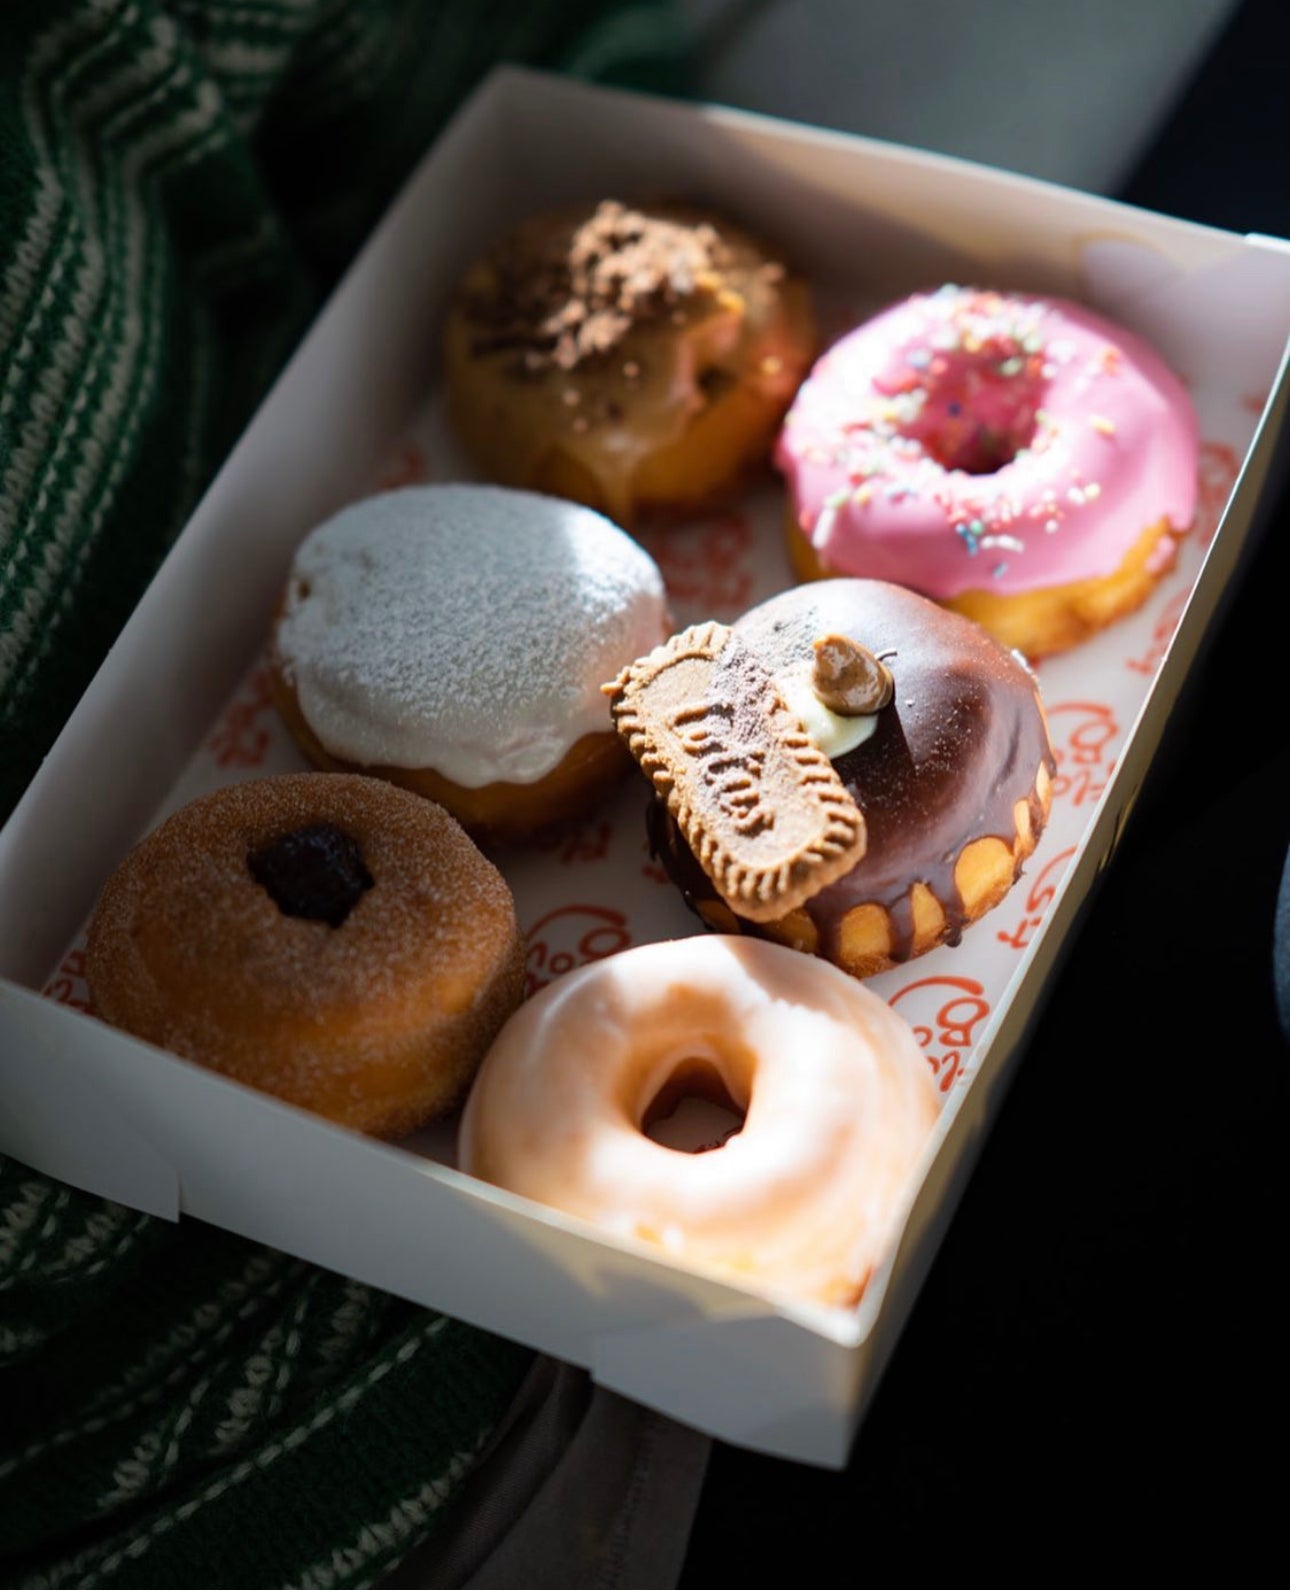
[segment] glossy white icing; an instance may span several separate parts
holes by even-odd
[[[612,1235],[656,1244],[676,1259],[738,1277],[753,1287],[839,1306],[852,1306],[897,1233],[939,1110],[933,1074],[907,1021],[867,986],[816,957],[753,938],[705,934],[631,948],[563,975],[525,1002],[502,1029],[477,1074],[459,1127],[459,1165],[469,1173],[599,1225]],[[745,1118],[742,1129],[717,1149],[689,1155],[657,1143],[642,1129],[650,1110],[675,1076],[713,1074]]]

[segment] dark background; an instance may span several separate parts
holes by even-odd
[[[1277,900],[1290,840],[1290,707],[1286,578],[1290,491],[1273,494],[1261,539],[1167,728],[1160,758],[1046,1003],[969,1185],[842,1473],[780,1461],[714,1444],[681,1587],[1286,1587],[1290,1569],[1285,1543],[1287,1386],[1287,1044],[1277,1000]],[[1117,197],[1146,207],[1232,230],[1290,237],[1290,5],[1245,0]]]

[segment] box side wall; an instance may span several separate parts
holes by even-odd
[[[591,1229],[406,1151],[339,1129],[0,980],[0,1092],[6,1107],[0,1142],[8,1153],[65,1181],[167,1219],[188,1214],[588,1369],[597,1381],[731,1442],[827,1466],[842,1464],[854,1425],[853,1408],[867,1353],[842,1332],[829,1332],[821,1314],[783,1312],[762,1297],[669,1263],[649,1248],[613,1244]],[[774,1381],[757,1374],[770,1362],[781,1372]]]
[[[1079,249],[1092,238],[1128,238],[1148,246],[1172,267],[1197,271],[1230,255],[1241,241],[1228,233],[957,159],[722,108],[656,100],[596,85],[568,85],[539,73],[510,69],[506,109],[524,213],[611,193],[628,199],[672,192],[730,211],[756,229],[773,214],[775,238],[798,266],[821,281],[837,281],[841,261],[847,275],[865,279],[875,300],[908,292],[912,285],[954,279],[1068,294],[1080,288]]]

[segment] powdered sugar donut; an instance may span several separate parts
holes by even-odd
[[[495,486],[456,484],[411,487],[361,500],[315,529],[297,550],[271,640],[274,699],[304,753],[321,769],[362,771],[405,785],[443,804],[474,835],[500,841],[524,839],[543,826],[590,807],[631,767],[611,726],[601,684],[639,649],[654,646],[667,631],[664,588],[659,569],[641,547],[603,515],[553,497]]]
[[[488,1051],[468,1096],[459,1131],[459,1165],[473,1175],[600,1226],[618,1237],[657,1245],[676,1261],[711,1269],[772,1293],[846,1307],[855,1303],[897,1232],[939,1109],[932,1074],[908,1023],[868,987],[820,960],[769,942],[705,935],[635,947],[565,974],[517,1009]],[[691,1154],[658,1144],[644,1131],[665,1102],[679,1095],[709,1095],[744,1112],[743,1128],[716,1149]]]
[[[1197,491],[1198,423],[1185,385],[1142,338],[1082,306],[1059,300],[946,286],[893,306],[839,340],[819,359],[788,413],[775,453],[790,494],[789,550],[799,577],[861,576],[899,583],[965,613],[1033,660],[1067,649],[1140,605],[1176,558],[1176,541],[1192,523]]]

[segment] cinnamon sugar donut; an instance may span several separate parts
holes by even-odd
[[[347,507],[311,532],[296,551],[270,642],[273,699],[296,742],[316,768],[371,774],[407,787],[445,806],[475,838],[491,844],[527,841],[546,826],[589,810],[631,769],[608,718],[600,686],[624,661],[664,636],[668,623],[662,574],[642,548],[600,513],[553,497],[494,486],[456,484],[411,487],[370,497]]]
[[[807,284],[746,230],[698,207],[670,204],[630,207],[608,200],[537,217],[521,225],[467,273],[451,306],[445,330],[445,371],[450,413],[463,443],[486,478],[589,503],[630,528],[642,514],[699,510],[730,494],[768,461],[775,431],[818,346]]]
[[[897,1234],[939,1107],[933,1076],[908,1023],[870,989],[821,961],[773,944],[717,935],[637,946],[564,975],[526,1002],[504,1027],[480,1067],[461,1119],[457,1158],[464,1171],[629,1239],[657,1246],[670,1257],[772,1293],[851,1307]],[[743,1128],[717,1148],[689,1154],[657,1143],[645,1132],[663,1100],[704,1094],[744,1112]]]
[[[759,923],[733,911],[699,863],[665,803],[656,795],[647,813],[651,848],[699,916],[713,929],[762,935],[814,953],[862,979],[961,938],[963,930],[1003,900],[1040,838],[1049,813],[1055,763],[1037,679],[1019,655],[1005,649],[976,623],[896,584],[852,578],[836,578],[789,588],[737,619],[732,632],[759,659],[818,744],[863,816],[867,836],[864,853],[852,867],[777,919]],[[873,713],[836,714],[816,698],[809,683],[818,640],[849,637],[884,664],[892,679],[889,699]]]
[[[456,1106],[488,1044],[523,995],[523,948],[511,893],[502,877],[443,808],[388,783],[360,776],[314,773],[259,778],[197,798],[164,820],[118,865],[100,896],[88,930],[87,973],[94,1013],[110,1025],[343,1125],[381,1136],[401,1135]]]
[[[967,614],[1033,661],[1067,650],[1139,607],[1176,561],[1177,542],[1192,525],[1198,486],[1198,423],[1188,389],[1144,338],[1068,301],[948,286],[910,296],[841,338],[821,356],[795,398],[775,449],[789,494],[788,548],[798,579],[851,575],[897,582]]]

